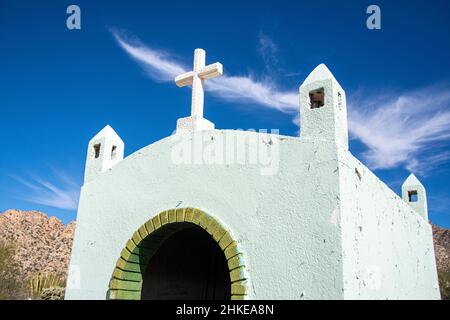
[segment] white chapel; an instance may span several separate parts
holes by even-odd
[[[440,299],[431,228],[428,219],[426,189],[413,174],[404,182],[401,198],[349,152],[346,97],[345,91],[323,63],[312,71],[299,88],[300,137],[283,136],[275,133],[218,129],[203,116],[204,98],[204,82],[223,73],[222,65],[218,63],[206,65],[205,50],[195,49],[193,70],[177,77],[174,82],[179,86],[192,86],[191,115],[178,120],[174,134],[141,149],[124,158],[124,143],[111,127],[106,125],[88,144],[84,182],[81,191],[73,249],[71,258],[66,299],[380,299]]]

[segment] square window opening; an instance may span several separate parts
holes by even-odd
[[[310,103],[311,109],[319,108],[324,106],[325,105],[325,101],[324,88],[320,88],[309,92]]]
[[[416,190],[411,190],[413,191],[408,191],[408,194],[409,202],[418,202],[418,194]]]
[[[94,157],[95,159],[99,158],[100,154],[101,146],[101,144],[96,144],[93,146],[94,152]]]

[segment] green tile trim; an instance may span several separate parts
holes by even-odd
[[[227,259],[228,260],[240,253],[241,253],[241,250],[237,242],[234,241],[229,245],[228,246],[224,251],[225,255]]]
[[[155,216],[139,227],[126,244],[122,251],[114,269],[112,279],[109,286],[109,299],[138,300],[141,298],[142,283],[143,274],[145,271],[147,263],[165,239],[177,231],[177,224],[182,223],[191,223],[200,227],[210,234],[214,240],[218,243],[226,258],[230,274],[231,286],[231,300],[238,300],[246,299],[249,287],[245,267],[244,255],[238,243],[233,237],[230,231],[218,220],[199,209],[187,207],[168,210],[162,212]]]
[[[110,289],[113,290],[115,289],[120,290],[137,291],[141,291],[142,285],[142,283],[140,282],[128,281],[117,279],[112,279],[110,286]]]
[[[184,221],[188,222],[192,222],[193,216],[193,214],[195,209],[191,208],[185,208],[185,217]]]
[[[116,268],[113,273],[113,278],[116,279],[131,281],[140,282],[143,280],[142,277],[142,273],[140,272],[134,272],[124,271],[117,268]]]
[[[200,222],[201,217],[203,216],[203,212],[197,209],[194,209],[192,221],[191,222],[197,225],[200,225],[199,220]]]
[[[169,223],[168,212],[169,211],[165,211],[161,213],[160,214],[161,225],[165,225]]]
[[[231,294],[234,295],[245,295],[247,294],[247,290],[248,284],[247,286],[247,281],[244,280],[242,281],[235,282],[231,284]]]
[[[117,261],[116,267],[120,269],[125,271],[138,272],[144,272],[146,266],[138,263],[134,263],[127,261],[126,261],[121,258],[119,258],[118,263]]]
[[[153,222],[150,220],[148,221],[144,224],[148,232],[148,234],[151,234],[155,229],[153,225]]]
[[[122,251],[120,256],[123,260],[135,263],[139,263],[141,262],[141,258],[140,256],[130,252],[126,247],[122,250]]]
[[[228,266],[229,270],[233,270],[237,268],[245,266],[245,264],[244,259],[242,254],[239,254],[229,259],[227,263],[228,263]]]
[[[114,300],[140,300],[141,298],[141,291],[135,291],[117,290],[110,290],[109,295],[109,299]]]
[[[184,222],[185,213],[184,211],[185,209],[183,208],[181,208],[176,210],[176,221],[179,222]]]
[[[219,245],[223,251],[231,244],[234,240],[230,233],[228,232],[227,231],[221,239],[220,238]]]
[[[142,241],[142,238],[138,231],[137,231],[133,234],[132,239],[134,242],[135,243],[137,244]]]
[[[142,239],[144,239],[148,236],[149,232],[148,232],[146,227],[145,224],[141,226],[138,230],[139,233]]]
[[[176,213],[175,209],[173,209],[168,211],[168,219],[169,223],[175,223],[176,221]]]
[[[155,230],[156,230],[161,227],[161,223],[160,216],[158,215],[156,216],[155,216],[152,220]]]
[[[245,266],[244,268],[243,266],[236,269],[230,271],[230,278],[231,282],[235,282],[240,281],[247,279],[247,278],[245,270]]]

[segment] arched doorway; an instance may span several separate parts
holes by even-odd
[[[220,247],[208,233],[200,227],[193,225],[175,233],[163,242],[161,246],[149,261],[143,279],[141,299],[146,300],[198,300],[202,299],[209,300],[223,300],[230,299],[230,277],[226,259]]]
[[[142,225],[133,235],[121,252],[110,282],[108,294],[108,299],[192,299],[196,300],[205,299],[245,299],[248,292],[248,276],[244,259],[244,255],[238,243],[220,221],[198,209],[192,208],[179,208],[162,212]]]

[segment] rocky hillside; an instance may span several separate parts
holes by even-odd
[[[441,271],[450,272],[450,229],[446,229],[433,225],[433,232],[435,252],[436,258],[436,262],[438,270]]]
[[[64,275],[66,274],[69,262],[75,226],[75,222],[72,222],[66,226],[58,219],[54,217],[48,217],[45,213],[34,211],[28,211],[10,210],[0,215],[0,242],[15,243],[17,248],[16,253],[16,257],[22,270],[27,277],[37,272],[49,272]],[[437,266],[439,271],[450,271],[450,230],[433,225],[434,242],[436,255]]]
[[[65,276],[68,268],[75,226],[75,222],[65,225],[58,219],[54,217],[48,217],[45,213],[34,211],[9,210],[0,215],[0,242],[13,243],[16,248],[16,260],[23,272],[23,276],[27,277],[39,272],[44,273],[52,273]]]

